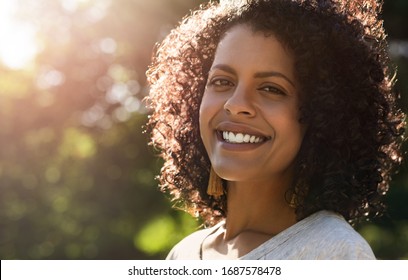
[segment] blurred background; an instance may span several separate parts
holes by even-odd
[[[149,63],[155,42],[160,41],[188,12],[206,1],[187,0],[0,0],[0,259],[163,259],[173,245],[186,235],[197,229],[198,223],[188,215],[172,209],[169,199],[158,191],[156,177],[162,163],[147,145],[147,136],[142,133],[147,113],[142,100],[148,91],[144,74]],[[359,232],[367,239],[379,259],[408,259],[408,165],[406,160],[399,174],[395,177],[388,198],[389,210],[383,218],[358,226]],[[398,88],[402,96],[402,106],[407,113],[408,105],[408,0],[385,0],[383,16],[389,34],[390,50],[393,60],[398,66]]]

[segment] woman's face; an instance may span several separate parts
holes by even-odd
[[[231,181],[271,182],[277,179],[291,178],[293,174],[293,162],[300,148],[304,134],[305,127],[299,123],[299,99],[296,80],[294,78],[294,60],[292,56],[274,36],[265,37],[263,33],[255,33],[248,27],[244,25],[237,25],[228,31],[218,45],[213,63],[208,78],[200,109],[200,129],[201,137],[215,172],[222,178]]]

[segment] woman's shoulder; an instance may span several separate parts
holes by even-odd
[[[339,214],[328,211],[321,211],[315,214],[318,216],[315,226],[311,228],[312,243],[316,248],[317,258],[324,259],[375,259],[374,253],[366,240]]]
[[[169,253],[166,258],[168,260],[197,260],[201,259],[201,246],[205,238],[210,234],[219,228],[225,222],[221,222],[216,225],[212,227],[204,229],[199,230],[189,235],[176,244]]]
[[[242,258],[247,259],[376,259],[367,241],[340,215],[336,213],[328,211],[319,211],[302,220],[265,243]]]

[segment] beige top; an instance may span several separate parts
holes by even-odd
[[[342,216],[336,213],[328,211],[319,211],[302,220],[281,232],[247,254],[239,258],[245,260],[254,260],[258,259],[267,260],[287,260],[289,259],[296,260],[340,259],[343,260],[362,259],[373,260],[375,257],[370,247],[360,234],[353,229]],[[207,236],[216,231],[219,227],[224,225],[224,221],[211,228],[198,231],[186,237],[173,248],[167,257],[168,260],[200,260],[202,243]]]

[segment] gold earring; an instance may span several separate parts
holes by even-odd
[[[215,172],[211,166],[211,170],[210,172],[208,186],[207,190],[207,194],[214,197],[215,198],[219,198],[222,194],[223,196],[223,187],[222,180]]]
[[[296,200],[296,196],[293,192],[291,199],[290,204],[289,202],[289,207],[294,208],[298,207],[297,206],[297,202],[296,204],[297,198]]]

